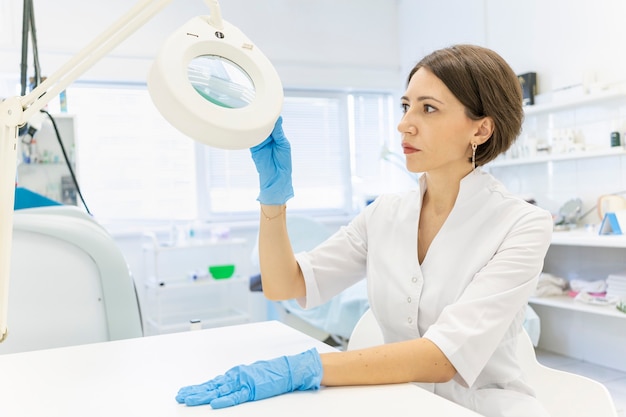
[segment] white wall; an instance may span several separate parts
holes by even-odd
[[[469,43],[485,45],[485,25],[484,0],[450,0],[430,2],[426,1],[404,0],[397,0],[399,21],[398,36],[400,48],[401,70],[403,82],[413,66],[418,61],[425,55],[436,49],[459,43]]]
[[[456,43],[476,43],[494,49],[506,59],[517,73],[533,71],[538,73],[539,92],[544,93],[581,83],[585,74],[595,73],[600,81],[608,84],[626,80],[626,54],[622,53],[626,33],[624,29],[624,18],[626,14],[626,2],[619,0],[597,0],[592,2],[581,0],[526,0],[522,1],[504,0],[447,0],[436,2],[408,0],[398,0],[399,32],[401,60],[404,74],[408,64],[434,49]]]
[[[626,14],[626,2],[619,0],[572,1],[564,0],[529,0],[521,2],[487,0],[487,42],[490,47],[502,51],[513,67],[519,72],[536,71],[539,77],[539,92],[547,92],[581,83],[585,73],[596,73],[599,80],[608,83],[624,81],[626,77],[626,57],[622,52],[626,35],[624,31],[624,18]]]
[[[263,0],[222,0],[220,4],[223,18],[238,27],[262,50],[275,65],[286,87],[300,87],[385,89],[396,88],[398,84],[398,45],[396,39],[397,16],[395,4],[384,0]],[[135,2],[124,0],[111,0],[104,2],[90,2],[75,0],[35,0],[36,23],[42,72],[49,75],[128,10]],[[202,0],[174,0],[165,9],[123,43],[85,75],[83,79],[134,81],[144,81],[148,68],[164,39],[175,29],[194,16],[209,14],[209,10]],[[21,47],[22,0],[1,0],[0,5],[0,74],[14,74],[18,79]],[[29,63],[32,75],[32,59]]]

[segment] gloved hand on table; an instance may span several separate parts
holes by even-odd
[[[257,200],[263,204],[268,205],[281,205],[294,196],[292,184],[292,171],[291,150],[290,145],[282,129],[282,115],[276,122],[273,130],[268,138],[260,144],[250,148],[251,154],[260,178],[260,193]]]
[[[181,388],[176,397],[177,402],[192,406],[208,404],[215,409],[227,407],[250,401],[263,399],[293,391],[302,390],[319,389],[322,377],[322,366],[318,352],[314,348],[297,355],[280,357],[266,361],[259,361],[249,365],[240,365],[232,368],[224,374],[202,384],[189,386]]]

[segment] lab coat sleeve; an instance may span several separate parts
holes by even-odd
[[[535,288],[538,277],[543,267],[543,260],[550,243],[553,224],[549,212],[538,209],[530,211],[520,218],[510,229],[490,261],[476,273],[457,301],[445,307],[435,323],[429,327],[423,336],[436,344],[456,368],[457,372],[455,380],[468,387],[473,385],[477,378],[504,338],[519,311],[524,307]]]
[[[310,308],[318,306],[328,301],[334,296],[366,277],[367,238],[366,215],[363,211],[346,226],[342,226],[335,234],[312,250],[296,254],[296,258],[303,273],[306,287],[306,297],[297,300],[302,308]],[[375,202],[364,210],[369,210],[377,203]]]

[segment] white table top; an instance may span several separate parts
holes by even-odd
[[[412,414],[462,417],[478,415],[412,384],[388,385],[384,386],[323,388],[317,391],[297,392],[214,411],[210,406],[188,407],[178,404],[174,398],[180,387],[200,383],[223,373],[231,367],[277,356],[295,354],[315,346],[319,352],[328,352],[334,349],[281,323],[272,321],[211,329],[39,351],[0,355],[0,416],[25,417],[101,417],[221,416],[286,416],[319,417],[325,415],[407,415]]]

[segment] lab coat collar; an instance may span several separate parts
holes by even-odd
[[[485,188],[492,178],[489,174],[483,171],[480,167],[477,167],[460,180],[460,184],[459,193],[457,197],[458,202],[476,195],[483,189]],[[427,188],[426,175],[421,175],[419,179],[419,186],[422,199]]]

